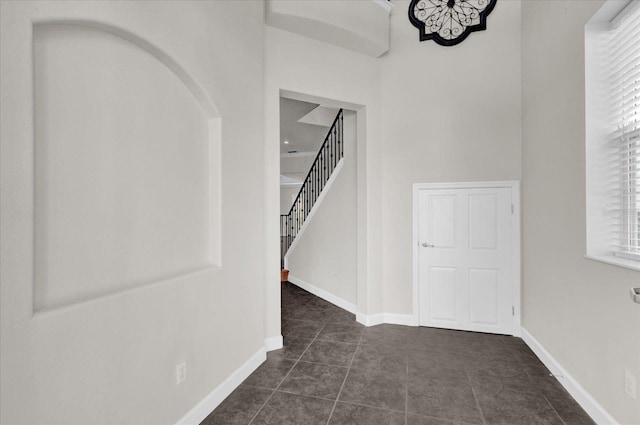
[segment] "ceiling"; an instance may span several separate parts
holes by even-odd
[[[280,98],[280,150],[281,154],[293,151],[302,152],[317,152],[324,140],[329,128],[326,126],[297,122],[320,105],[316,104],[284,98]],[[286,141],[290,142],[287,144],[283,143]]]
[[[284,98],[280,98],[280,120],[281,184],[295,184],[301,182],[306,176],[318,151],[321,146],[338,111],[337,109],[327,108],[317,104]]]

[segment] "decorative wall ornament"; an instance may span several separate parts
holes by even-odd
[[[444,46],[451,46],[460,43],[472,32],[486,30],[486,18],[494,8],[497,0],[411,0],[408,12],[410,22],[420,30],[420,41],[433,39],[437,43]]]

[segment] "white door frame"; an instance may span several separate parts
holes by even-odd
[[[475,182],[429,183],[413,183],[413,322],[419,326],[420,293],[419,274],[420,270],[419,259],[419,210],[418,195],[420,190],[441,189],[505,188],[511,189],[513,211],[512,218],[512,262],[513,272],[512,293],[514,310],[513,329],[513,336],[521,336],[521,244],[520,213],[520,181],[481,181]]]

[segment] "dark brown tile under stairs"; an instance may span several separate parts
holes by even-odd
[[[429,328],[383,325],[366,328],[356,322],[353,315],[289,283],[282,283],[282,329],[284,349],[269,352],[267,360],[203,421],[203,425],[500,425],[594,425],[593,421],[562,387],[521,339],[513,337]]]

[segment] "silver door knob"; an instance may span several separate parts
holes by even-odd
[[[422,246],[425,247],[434,247],[436,246],[426,243],[422,243]]]

